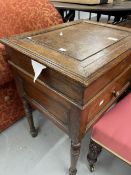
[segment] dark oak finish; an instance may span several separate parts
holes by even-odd
[[[26,115],[26,117],[27,117],[30,128],[30,132],[32,136],[32,137],[36,137],[38,133],[34,125],[32,114],[32,109],[30,105],[26,99],[24,97],[23,99],[23,103]]]
[[[76,167],[77,163],[80,153],[80,143],[76,144],[71,143],[71,166],[69,170],[69,174],[72,175],[76,174],[77,172],[77,171]]]
[[[97,13],[97,21],[99,21],[101,16],[101,14],[109,15],[109,19],[110,17],[111,16],[115,16],[114,23],[119,22],[121,17],[124,19],[126,19],[128,14],[129,16],[131,13],[131,1],[127,0],[123,1],[124,0],[115,0],[113,3],[109,4],[94,5],[80,4],[71,3],[57,2],[52,0],[53,5],[59,10],[62,16],[66,23],[67,19],[70,21],[74,20],[75,17],[75,11],[83,11],[93,13]],[[69,10],[68,16],[67,16],[65,20],[64,16],[64,11],[66,11]],[[89,19],[91,19],[91,14],[90,17]],[[73,16],[74,18],[72,18]]]
[[[77,171],[76,166],[80,151],[81,142],[87,131],[101,116],[123,93],[130,86],[131,76],[131,30],[120,27],[89,22],[83,20],[81,21],[68,23],[60,25],[44,30],[18,35],[5,39],[1,39],[1,42],[5,44],[8,55],[7,54],[8,61],[12,68],[18,88],[23,87],[24,99],[24,103],[26,107],[30,125],[33,130],[35,130],[28,104],[29,103],[34,107],[42,112],[60,128],[66,133],[68,134],[71,139],[71,160],[70,175],[75,175]],[[34,74],[31,62],[32,59],[46,66],[47,68],[43,70],[41,74],[34,84],[33,80]],[[66,49],[62,52],[60,48]]]
[[[38,131],[35,127],[32,114],[32,108],[29,102],[27,101],[25,92],[23,82],[21,78],[17,76],[15,79],[17,84],[19,84],[19,87],[17,87],[19,93],[23,102],[23,106],[25,111],[26,117],[29,124],[30,130],[30,134],[33,136],[31,137],[36,137],[38,135]]]
[[[131,8],[131,4],[130,0],[124,0],[126,1],[120,0],[116,0],[112,3],[108,4],[94,5],[81,4],[71,3],[58,2],[51,0],[55,7],[58,8],[64,9],[68,9],[75,10],[73,9],[80,11],[78,10],[83,11],[95,12],[98,11],[122,11],[120,12],[129,11],[130,13]]]

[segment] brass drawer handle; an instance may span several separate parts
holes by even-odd
[[[113,90],[112,94],[113,94],[114,97],[118,97],[120,95],[119,91]]]

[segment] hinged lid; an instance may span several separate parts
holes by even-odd
[[[109,25],[99,24],[101,23],[88,22],[84,20],[81,21],[73,22],[60,25],[44,30],[18,35],[4,39],[1,39],[1,42],[29,56],[35,60],[51,68],[56,70],[69,77],[81,83],[86,86],[93,80],[94,80],[98,73],[103,74],[108,68],[123,60],[117,57],[126,51],[129,51],[131,55],[131,30],[120,27]]]

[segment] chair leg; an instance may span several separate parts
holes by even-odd
[[[107,23],[110,21],[111,15],[108,15],[108,18]]]
[[[91,11],[89,14],[89,20],[91,20]]]
[[[97,13],[97,22],[99,22],[101,17],[101,13]]]
[[[100,153],[102,149],[103,148],[91,139],[90,141],[89,148],[89,152],[87,156],[87,159],[89,164],[90,172],[93,172],[95,169],[95,163],[97,162],[97,158]]]

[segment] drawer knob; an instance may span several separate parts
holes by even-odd
[[[114,97],[118,97],[120,95],[119,91],[113,90],[112,94],[113,94]]]

